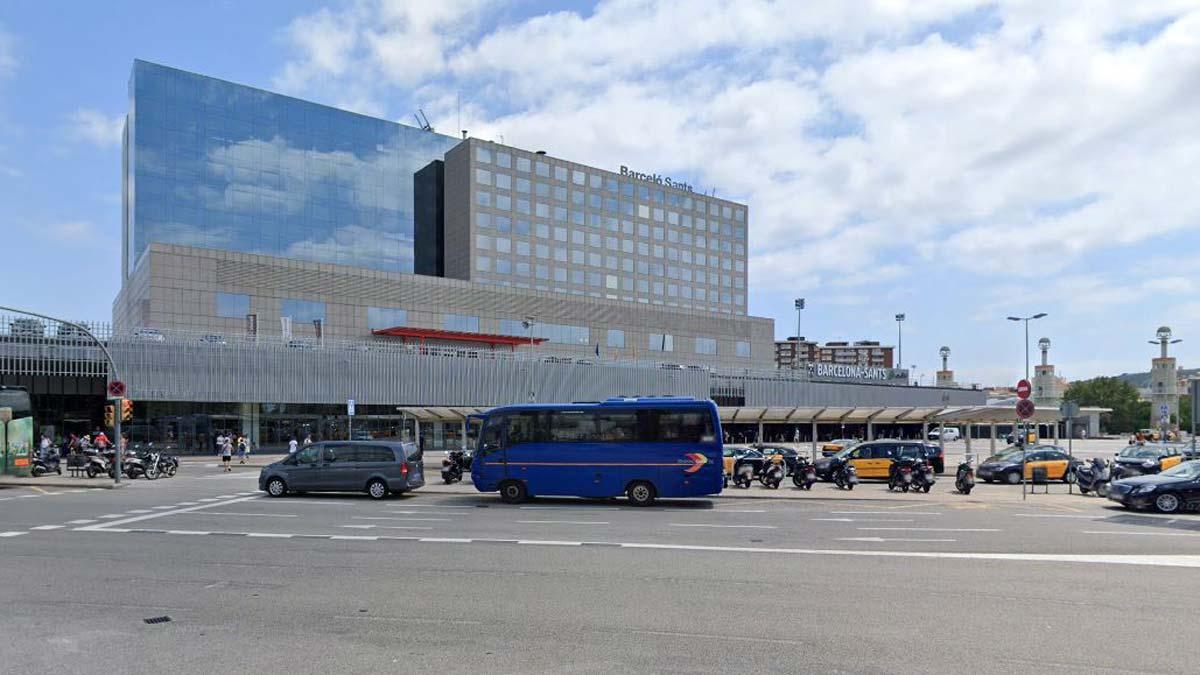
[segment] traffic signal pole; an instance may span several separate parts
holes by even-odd
[[[115,484],[120,484],[122,472],[123,452],[121,445],[121,424],[124,410],[124,398],[114,399],[114,422],[113,422],[115,449],[114,478]]]

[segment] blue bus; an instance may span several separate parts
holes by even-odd
[[[652,397],[648,398],[613,398],[599,403],[535,404],[498,407],[481,415],[481,431],[471,470],[474,484],[480,492],[498,491],[506,503],[519,503],[533,496],[570,496],[604,498],[625,494],[633,505],[649,505],[658,497],[691,497],[721,493],[723,485],[722,436],[717,408],[712,401],[689,398]]]

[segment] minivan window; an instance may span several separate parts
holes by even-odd
[[[297,463],[305,464],[317,462],[320,457],[321,450],[321,446],[317,445],[307,446],[301,450],[296,455],[296,459]]]
[[[421,461],[423,458],[423,454],[419,446],[414,443],[404,443],[402,446],[404,450],[404,454],[408,461],[417,462]],[[385,461],[392,461],[391,458]],[[389,448],[389,454],[391,451]]]

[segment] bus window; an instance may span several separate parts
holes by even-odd
[[[548,413],[548,442],[570,442],[593,441],[597,438],[595,418],[591,412],[579,411],[556,411]]]
[[[493,453],[501,448],[503,433],[507,420],[506,416],[501,415],[491,417],[488,421],[487,425],[482,434],[479,446],[479,455],[484,456]]]
[[[714,436],[711,417],[707,412],[702,411],[672,410],[660,410],[652,412],[657,415],[657,425],[651,425],[657,428],[657,432],[653,436],[653,440],[664,442],[670,441],[679,442],[700,442],[704,440],[711,440]]]
[[[601,442],[631,442],[639,440],[638,425],[638,417],[636,412],[599,411],[595,415],[596,437]]]
[[[528,443],[537,442],[543,439],[544,435],[541,431],[537,412],[521,412],[516,414],[506,415],[504,420],[507,424],[507,447],[512,447],[522,443]]]

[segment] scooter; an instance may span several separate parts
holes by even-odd
[[[859,481],[856,468],[852,464],[847,461],[843,461],[832,471],[832,478],[834,483],[839,489],[852,490]]]
[[[742,464],[737,469],[733,477],[733,482],[736,487],[742,489],[748,489],[753,481],[754,475],[754,467],[749,464]]]
[[[786,472],[782,464],[770,462],[764,468],[760,474],[759,479],[763,486],[770,489],[778,489],[784,478]]]
[[[1085,495],[1092,492],[1101,497],[1106,496],[1111,474],[1110,467],[1106,461],[1098,457],[1094,457],[1090,462],[1079,465],[1075,470],[1076,481],[1081,493]]]
[[[974,470],[969,461],[963,461],[956,470],[955,485],[956,490],[965,495],[969,495],[975,484],[975,477]]]
[[[888,485],[888,491],[900,491],[907,492],[913,488],[914,478],[914,469],[915,461],[910,459],[901,459],[893,463],[889,472]]]
[[[85,448],[83,451],[86,457],[85,472],[88,478],[94,478],[98,475],[103,474],[110,474],[111,470],[108,460],[97,450],[93,448]]]
[[[795,486],[804,490],[811,490],[812,485],[816,482],[817,478],[815,465],[811,463],[808,459],[802,457],[798,459],[794,472],[792,475],[792,479]]]
[[[462,480],[464,472],[470,470],[470,456],[461,449],[459,450],[450,450],[442,461],[442,466],[441,475],[444,483],[451,484]]]
[[[50,450],[44,456],[35,456],[32,460],[31,472],[34,477],[38,477],[53,472],[61,476],[62,472],[60,457],[59,453],[55,450]]]

